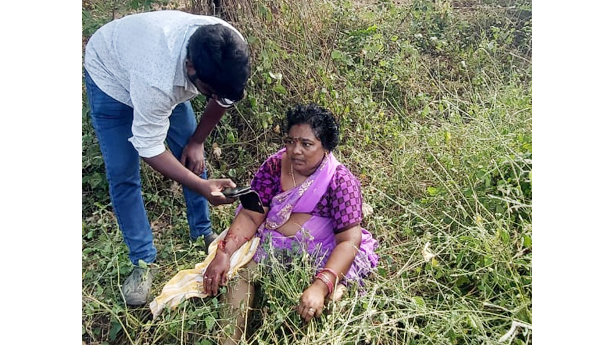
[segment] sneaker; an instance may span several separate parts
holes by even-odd
[[[125,300],[128,305],[136,306],[143,305],[147,302],[151,287],[154,273],[154,269],[136,266],[133,271],[123,284],[123,292]]]
[[[208,233],[210,234],[204,235],[205,251],[207,254],[208,252],[209,245],[219,236],[213,232]]]

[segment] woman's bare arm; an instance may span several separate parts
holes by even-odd
[[[333,270],[337,276],[328,271],[322,273],[327,276],[334,285],[348,272],[360,247],[362,233],[360,223],[334,236],[336,240],[336,245],[331,254],[324,267]],[[298,311],[302,318],[307,322],[314,316],[319,317],[322,313],[324,306],[324,301],[329,292],[329,290],[326,283],[319,279],[315,279],[313,283],[305,290],[300,300]]]
[[[268,210],[269,209],[265,208],[265,213],[262,213],[241,209],[234,219],[225,238],[223,245],[218,245],[214,258],[205,271],[204,282],[204,292],[209,295],[214,296],[218,293],[219,286],[224,286],[227,282],[227,273],[230,268],[230,259],[234,252],[243,245],[246,241],[254,236],[258,228],[266,217]]]

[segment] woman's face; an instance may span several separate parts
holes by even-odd
[[[320,164],[326,152],[322,145],[321,141],[316,138],[309,124],[298,124],[292,126],[289,131],[287,136],[284,140],[286,147],[288,156],[291,160],[293,169],[302,175],[307,176],[313,173]]]

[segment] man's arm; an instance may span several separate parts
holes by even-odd
[[[196,175],[181,164],[170,151],[167,150],[156,156],[148,158],[143,158],[151,167],[163,175],[175,181],[204,196],[213,205],[219,205],[235,201],[235,199],[229,199],[222,195],[222,193],[217,193],[228,187],[236,187],[235,183],[229,179],[215,179],[205,180]],[[216,193],[216,195],[211,194]]]
[[[227,110],[219,106],[211,97],[207,104],[204,112],[194,133],[183,150],[180,162],[194,173],[200,175],[205,168],[204,155],[204,143],[209,134],[215,127]]]
[[[198,126],[191,139],[194,142],[203,144],[210,133],[216,126],[225,113],[227,109],[224,108],[218,105],[214,99],[210,98],[206,106],[203,114],[200,119]]]
[[[145,76],[134,74],[131,78],[131,88],[130,95],[134,108],[132,128],[133,137],[129,139],[142,158],[146,162],[154,169],[163,175],[206,197],[211,204],[218,205],[235,201],[224,197],[220,191],[228,187],[236,187],[230,179],[214,180],[205,180],[197,176],[201,171],[196,174],[189,170],[176,159],[170,151],[165,151],[164,141],[167,135],[169,126],[169,118],[172,113],[172,96],[158,87],[154,87],[147,81]],[[205,131],[196,130],[196,134],[204,136],[200,138],[204,140],[225,112],[216,103],[211,105],[214,101],[207,104],[206,112],[208,121],[201,122],[200,128],[205,125]],[[203,162],[203,146],[198,159]],[[214,191],[218,196],[211,195]],[[184,149],[190,151],[187,145]]]

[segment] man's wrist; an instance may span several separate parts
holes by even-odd
[[[189,142],[195,144],[195,145],[204,146],[205,140],[200,138],[195,137],[197,136],[191,136]]]

